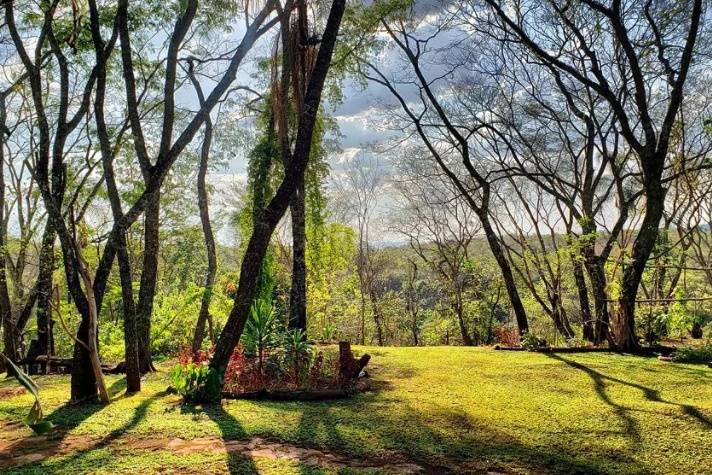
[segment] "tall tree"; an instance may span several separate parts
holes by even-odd
[[[631,261],[625,269],[617,308],[613,315],[612,324],[615,345],[620,351],[639,347],[635,332],[635,301],[646,263],[654,247],[663,213],[666,191],[664,178],[672,134],[684,97],[685,86],[697,55],[696,46],[701,34],[700,26],[706,13],[703,0],[692,0],[672,3],[650,1],[626,4],[620,0],[605,2],[582,0],[575,2],[544,2],[525,8],[507,8],[501,0],[485,0],[489,8],[484,14],[486,18],[482,30],[503,41],[516,43],[528,50],[540,61],[554,69],[568,88],[588,87],[607,102],[613,111],[627,144],[634,152],[639,164],[645,198],[645,212],[632,247]],[[664,89],[655,86],[664,83]],[[699,68],[704,62],[696,62]]]
[[[423,145],[477,215],[491,251],[500,269],[520,333],[528,331],[528,320],[516,284],[512,270],[490,218],[493,179],[488,170],[488,153],[482,146],[481,131],[490,127],[480,119],[486,112],[489,105],[483,100],[479,111],[469,111],[466,124],[460,122],[461,115],[457,103],[448,102],[448,94],[442,94],[441,88],[446,87],[443,80],[449,76],[438,71],[428,72],[428,63],[440,61],[432,55],[448,49],[432,49],[429,45],[434,42],[450,28],[452,17],[448,13],[442,18],[438,18],[435,25],[425,25],[419,29],[411,22],[398,15],[393,18],[385,17],[380,24],[382,31],[388,37],[403,60],[408,75],[414,75],[415,79],[403,76],[403,70],[396,72],[387,71],[375,61],[366,59],[362,63],[362,73],[365,78],[386,88],[394,98],[402,114],[393,109],[388,110],[396,116],[389,119],[392,126],[413,133]],[[409,100],[408,94],[415,92],[415,101]],[[460,38],[452,40],[455,45]],[[470,95],[479,93],[473,90]],[[471,122],[473,115],[477,120]]]
[[[463,344],[468,347],[475,344],[476,339],[468,325],[465,309],[468,288],[472,282],[468,270],[472,243],[481,231],[481,227],[473,210],[462,198],[447,177],[430,167],[420,165],[411,156],[409,160],[403,160],[400,169],[402,173],[396,187],[399,193],[401,205],[398,227],[400,233],[407,238],[410,246],[423,262],[428,265],[441,282],[445,290],[458,326]]]
[[[349,205],[349,218],[355,222],[357,238],[356,273],[358,278],[359,304],[359,344],[366,344],[366,335],[367,331],[366,318],[369,308],[372,318],[376,333],[376,341],[380,347],[385,343],[383,317],[380,304],[380,297],[383,292],[379,283],[382,266],[378,261],[371,239],[377,202],[377,196],[383,185],[386,171],[377,157],[362,152],[346,164],[344,179],[336,182],[340,190],[340,194]]]
[[[200,308],[191,347],[194,354],[200,349],[205,336],[205,328],[208,324],[208,333],[212,342],[213,336],[213,322],[210,312],[210,308],[217,269],[216,245],[209,213],[209,195],[207,183],[207,177],[213,133],[213,122],[209,116],[205,122],[202,143],[200,149],[199,169],[197,179],[198,206],[207,255],[208,264]],[[201,107],[206,99],[199,82],[193,73],[192,62],[188,64],[190,79],[195,89]]]
[[[251,306],[254,300],[260,269],[265,256],[270,239],[277,225],[283,216],[293,195],[304,179],[304,174],[309,160],[314,128],[317,117],[324,85],[331,61],[345,7],[345,0],[333,0],[313,66],[306,76],[308,84],[302,105],[298,110],[298,127],[293,150],[290,155],[283,179],[272,198],[255,224],[254,229],[247,246],[241,269],[240,278],[233,307],[216,345],[215,353],[210,364],[211,368],[220,374],[224,373],[227,364],[242,333]]]

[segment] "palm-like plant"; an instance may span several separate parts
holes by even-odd
[[[17,380],[35,399],[34,403],[27,417],[25,418],[24,423],[34,431],[38,435],[48,433],[55,427],[53,423],[43,419],[43,412],[39,397],[39,389],[33,380],[25,373],[11,360],[0,353],[0,358],[5,359],[6,363],[10,366],[14,375]]]
[[[252,306],[250,312],[250,317],[246,325],[244,334],[242,338],[244,347],[249,353],[256,354],[258,358],[258,367],[260,375],[263,376],[263,369],[264,353],[266,349],[274,345],[278,333],[276,313],[274,308],[271,302],[267,300],[256,300]]]
[[[294,373],[295,382],[299,381],[301,362],[307,359],[312,349],[312,343],[307,340],[306,336],[306,332],[300,329],[295,329],[285,332],[283,340],[283,348],[286,356],[291,363]]]

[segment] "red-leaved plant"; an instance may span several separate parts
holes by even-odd
[[[245,394],[264,390],[273,391],[307,391],[339,388],[341,383],[339,376],[339,353],[332,347],[322,347],[310,357],[296,357],[280,348],[267,350],[263,356],[264,363],[261,369],[258,356],[248,356],[243,346],[238,344],[228,363],[224,376],[223,391],[232,394]],[[212,350],[193,353],[188,346],[178,352],[178,364],[184,367],[190,364],[200,364],[207,365],[212,354]]]
[[[496,341],[500,344],[504,346],[512,347],[520,345],[520,336],[517,328],[511,326],[503,325],[498,327],[494,329],[495,337]]]

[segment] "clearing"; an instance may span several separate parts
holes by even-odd
[[[0,382],[0,472],[10,474],[149,473],[318,474],[343,473],[672,473],[699,474],[712,472],[712,370],[700,365],[670,364],[656,359],[600,353],[556,355],[460,347],[386,348],[357,348],[373,355],[370,369],[373,389],[350,400],[327,402],[283,402],[225,401],[222,407],[182,406],[179,396],[167,393],[167,367],[147,377],[142,394],[124,397],[122,377],[108,376],[113,398],[111,405],[64,406],[69,393],[67,376],[37,377],[46,414],[60,429],[50,437],[37,437],[17,422],[26,415],[32,398],[20,391],[12,378]]]

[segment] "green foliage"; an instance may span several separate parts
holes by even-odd
[[[318,324],[316,331],[320,332],[322,328],[329,324],[335,324],[334,320],[348,312],[347,307],[353,303],[351,299],[356,276],[353,272],[353,265],[356,254],[356,237],[353,229],[340,223],[328,223],[318,227],[310,225],[311,221],[307,221],[307,246],[306,250],[307,272],[307,299],[308,313],[312,324]]]
[[[567,340],[566,341],[567,346],[573,348],[583,348],[587,347],[591,345],[591,343],[585,339],[577,336],[574,337]]]
[[[11,368],[15,378],[27,391],[31,393],[34,398],[34,402],[30,410],[29,414],[25,417],[24,422],[27,426],[31,428],[35,434],[41,435],[51,431],[55,427],[53,423],[43,419],[43,412],[39,397],[39,389],[33,380],[8,358],[1,354],[0,355]]]
[[[676,290],[675,300],[670,307],[667,316],[667,329],[670,336],[681,338],[687,335],[695,322],[695,316],[690,312],[688,310],[685,304],[682,300],[682,289],[680,288]]]
[[[160,293],[156,298],[154,304],[154,312],[152,322],[152,348],[154,352],[161,354],[172,354],[178,349],[190,343],[195,323],[199,310],[203,287],[192,283],[183,289],[177,289]],[[215,290],[211,304],[211,313],[216,321],[221,322],[225,321],[229,306],[229,299]]]
[[[186,402],[220,401],[222,384],[221,378],[217,371],[204,364],[199,364],[189,363],[186,365],[176,365],[171,372],[171,383],[176,392],[181,395]]]
[[[336,336],[336,326],[332,323],[328,323],[323,326],[320,335],[320,339],[324,341],[333,341]]]
[[[641,307],[636,314],[638,321],[638,327],[643,337],[648,344],[653,344],[659,342],[668,332],[668,326],[669,316],[666,312],[664,306],[657,305],[655,306]]]
[[[284,332],[282,339],[282,349],[288,357],[295,361],[307,356],[311,353],[313,346],[311,342],[307,340],[305,331],[299,329],[292,329]]]
[[[241,341],[247,353],[253,355],[262,355],[265,350],[273,346],[278,342],[279,334],[279,328],[274,307],[270,301],[262,299],[255,301],[251,308],[250,313]]]
[[[697,347],[682,347],[677,349],[673,355],[673,361],[681,363],[712,363],[712,340],[708,340],[704,345]]]
[[[534,351],[538,349],[544,348],[546,345],[546,341],[538,337],[532,332],[528,331],[521,335],[521,346],[525,349],[529,351]]]

